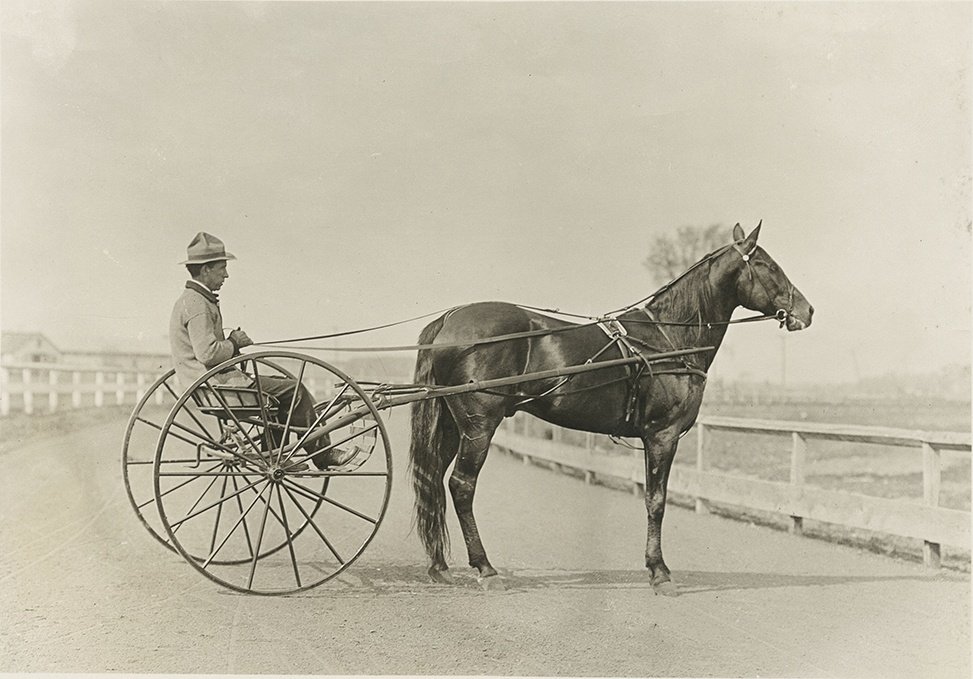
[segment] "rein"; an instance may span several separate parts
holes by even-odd
[[[484,338],[478,340],[439,344],[422,344],[367,347],[322,347],[294,344],[300,342],[329,339],[367,333],[409,323],[433,316],[452,312],[462,306],[446,308],[400,321],[342,332],[258,342],[253,342],[254,346],[290,345],[294,349],[341,352],[379,352],[468,347],[526,338],[551,335],[609,322],[617,322],[617,316],[641,308],[648,320],[626,319],[626,323],[661,326],[702,327],[728,325],[774,319],[783,327],[790,313],[785,309],[779,309],[773,314],[766,314],[724,321],[692,322],[664,321],[652,317],[647,303],[674,285],[698,267],[709,262],[731,248],[736,250],[746,264],[750,280],[754,280],[750,257],[756,249],[756,245],[748,252],[744,252],[738,243],[734,242],[711,253],[694,264],[690,268],[649,295],[629,306],[620,308],[599,317],[563,312],[559,310],[518,304],[518,308],[587,320],[588,322],[560,328],[536,330]],[[789,286],[789,299],[793,301],[793,286]]]
[[[374,347],[347,347],[343,348],[335,347],[295,346],[290,348],[310,350],[354,352],[365,352],[398,351],[468,347],[539,336],[544,336],[571,331],[598,324],[596,320],[588,323],[567,326],[560,328],[544,329],[507,334],[473,340],[436,344],[421,344]],[[284,344],[313,339],[322,339],[366,332],[372,329],[364,329],[335,334],[287,340],[278,340],[270,342],[254,342],[255,347],[272,344]],[[380,327],[389,327],[395,324]]]

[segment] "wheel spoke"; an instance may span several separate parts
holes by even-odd
[[[208,380],[200,384],[198,388],[205,386],[212,392],[226,413],[228,413],[242,434],[246,437],[247,441],[255,451],[259,451],[259,446],[255,443],[243,426],[236,414],[229,406],[218,390],[210,386]],[[245,460],[245,458],[236,451],[233,451],[235,455]]]
[[[370,426],[363,429],[357,432],[354,432],[345,438],[337,442],[333,442],[324,448],[311,453],[307,453],[302,456],[295,456],[294,460],[298,462],[306,462],[320,453],[328,452],[336,447],[348,442],[371,431],[378,429],[379,424],[375,423]]]
[[[180,483],[173,487],[168,489],[164,492],[160,493],[160,497],[164,497],[169,494],[187,485],[194,480],[191,478],[181,483]],[[203,473],[194,473],[193,477],[207,475],[217,469],[222,463],[222,461],[216,465],[212,466]],[[152,498],[144,503],[138,505],[139,510],[140,509],[147,506],[157,501],[154,495]],[[160,472],[159,476],[164,476],[167,475]]]
[[[342,503],[332,499],[324,495],[310,490],[303,486],[285,478],[282,483],[289,484],[297,492],[311,499],[319,499],[362,519],[373,524],[377,524],[377,519],[372,518]]]
[[[190,514],[199,504],[212,487],[214,486],[217,481],[218,477],[214,477],[209,483],[197,499],[189,509]],[[178,526],[173,526],[173,532],[176,532],[178,530]]]
[[[302,446],[313,431],[321,422],[330,407],[350,388],[350,384],[346,383],[340,391],[331,401],[326,408],[318,414],[313,422],[307,429],[298,441],[290,450],[283,461],[289,461],[293,456],[298,448]]]
[[[225,446],[220,442],[210,437],[207,431],[205,436],[185,426],[178,422],[173,421],[172,426],[188,433],[198,438],[200,442],[204,443],[228,453],[233,453],[233,450]],[[186,442],[192,445],[196,445],[196,442],[190,441],[175,434],[171,433],[171,428],[170,433],[173,437]]]
[[[323,542],[331,552],[340,565],[344,565],[345,561],[338,553],[332,544],[319,528],[312,518],[304,509],[289,488],[282,486],[289,496],[291,500],[302,514],[307,522],[319,536]]]
[[[283,496],[279,486],[277,492],[278,502],[281,515],[279,520],[281,521],[284,532],[297,586],[301,588],[301,582],[300,575],[293,544],[292,538],[287,519],[283,500]]]
[[[271,434],[269,420],[266,407],[263,396],[263,391],[261,387],[259,371],[257,367],[258,363],[255,359],[252,363],[253,372],[255,383],[257,401],[259,406],[263,425],[263,429],[262,433],[266,450],[273,450],[274,444]]]
[[[301,387],[303,378],[308,361],[302,361],[300,370],[298,375],[295,389],[290,402],[284,430],[282,435],[280,447],[276,452],[275,463],[280,464],[283,454],[283,450],[289,437],[292,418],[295,407]]]
[[[246,522],[244,522],[243,527],[248,549],[248,555],[252,556],[254,552],[248,526]],[[241,497],[237,493],[236,500],[240,514],[243,515],[244,511]],[[232,480],[235,491],[238,490],[236,478],[233,478]],[[247,482],[250,481],[245,477],[244,477]]]
[[[247,589],[252,588],[259,553],[263,538],[271,503],[273,499],[274,491],[277,486],[276,484],[268,484],[270,488],[270,497],[264,503],[264,510],[259,527],[257,539],[256,550],[252,558],[249,575],[247,582]]]
[[[173,529],[191,519],[202,514],[216,506],[242,493],[258,484],[262,479],[258,479],[258,481],[248,484],[238,491],[236,491],[231,495],[220,499],[193,513],[188,515],[176,522],[169,524]]]
[[[283,521],[280,516],[278,516],[275,510],[271,507],[269,508],[270,513],[280,525],[286,528]],[[256,493],[257,491],[251,489],[252,492]]]
[[[210,552],[214,549],[218,532],[219,525],[222,513],[223,504],[221,503],[217,509],[210,546]],[[225,497],[229,477],[224,476],[220,493],[220,497]]]
[[[258,495],[250,504],[247,509],[241,512],[241,515],[234,525],[229,530],[217,548],[212,552],[208,556],[202,565],[204,569],[209,566],[213,559],[227,542],[241,522],[245,522],[247,516],[260,497],[270,485],[268,481],[266,486],[262,489]],[[256,557],[259,552],[259,544],[258,550],[253,552],[253,559],[256,560]]]
[[[205,426],[192,411],[187,408],[186,411],[188,414],[194,421],[206,434],[206,436],[212,439],[212,435],[210,434]],[[168,381],[164,381],[164,385],[174,399],[179,400],[179,396],[168,383]]]

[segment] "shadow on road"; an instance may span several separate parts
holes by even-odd
[[[961,574],[944,574],[929,576],[923,574],[886,576],[872,575],[791,575],[775,573],[680,571],[672,575],[680,595],[693,594],[708,592],[795,587],[826,586],[899,581],[929,581],[968,582],[969,578]],[[560,572],[516,572],[505,577],[508,588],[533,589],[550,587],[563,588],[626,588],[651,590],[647,572],[642,570],[618,570],[612,571]]]
[[[679,571],[673,575],[680,595],[747,590],[802,587],[822,587],[903,581],[969,583],[969,576],[959,573],[899,575],[793,575],[774,573],[738,572]],[[314,593],[308,592],[298,596],[332,596],[338,594],[384,593],[389,594],[410,592],[431,595],[482,591],[472,569],[453,569],[456,585],[448,586],[431,583],[424,567],[405,565],[385,568],[354,568]],[[550,570],[517,570],[500,572],[507,593],[523,592],[550,589],[564,590],[573,589],[621,589],[653,591],[645,570],[602,570],[584,571]]]

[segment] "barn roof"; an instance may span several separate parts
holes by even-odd
[[[0,345],[4,353],[15,353],[24,347],[31,343],[39,341],[46,344],[58,351],[59,350],[46,336],[39,332],[3,332],[0,336]]]

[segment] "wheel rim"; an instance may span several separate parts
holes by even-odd
[[[177,552],[159,519],[154,484],[154,455],[167,415],[175,412],[180,393],[174,370],[169,370],[148,388],[133,410],[126,427],[122,450],[122,468],[123,480],[129,502],[140,523],[154,539],[171,551]],[[212,424],[204,424],[206,418],[194,408],[190,401],[183,405],[183,412],[174,416],[170,428],[174,435],[191,436],[185,429],[198,427],[204,433],[212,429]],[[281,375],[293,378],[293,374],[282,367],[267,363]],[[286,546],[283,541],[274,546],[268,546],[267,552],[282,549]],[[295,526],[296,531],[303,531],[308,526],[306,522]],[[313,517],[319,508],[319,502],[309,513]],[[327,478],[322,482],[321,493],[327,489]],[[225,563],[224,559],[216,563]]]
[[[208,578],[232,590],[257,594],[287,594],[307,590],[331,579],[349,567],[371,542],[385,514],[391,490],[391,448],[383,420],[367,394],[348,376],[323,361],[290,352],[262,352],[239,358],[253,361],[253,370],[259,384],[261,367],[269,360],[292,362],[299,382],[329,380],[328,394],[318,405],[316,427],[308,433],[293,423],[293,402],[288,411],[281,443],[266,448],[268,459],[245,460],[242,456],[268,440],[268,431],[281,425],[260,406],[260,416],[249,419],[237,416],[241,409],[223,404],[223,417],[238,426],[246,442],[242,447],[214,448],[186,458],[187,442],[171,436],[178,411],[190,401],[194,390],[210,386],[214,371],[206,374],[181,396],[161,429],[153,466],[154,495],[160,521],[171,544],[190,564]],[[345,468],[291,472],[286,467],[289,461],[306,461],[312,456],[301,445],[318,432],[326,432],[330,442],[323,450],[371,446],[375,453]]]

